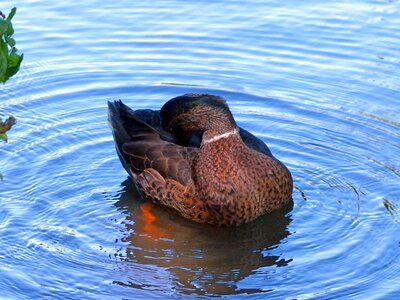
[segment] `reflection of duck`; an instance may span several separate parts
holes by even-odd
[[[134,179],[139,189],[154,202],[173,209],[186,218],[196,222],[220,225],[239,225],[250,221],[265,213],[278,209],[290,202],[293,184],[290,172],[281,162],[274,158],[263,142],[244,130],[238,128],[225,101],[220,97],[204,94],[187,94],[168,101],[159,111],[143,110],[133,111],[120,101],[109,103],[109,121],[112,128],[118,154],[125,168]],[[195,138],[201,136],[201,144]]]
[[[153,290],[163,289],[163,293],[171,292],[181,294],[211,295],[216,296],[220,295],[257,293],[268,290],[267,281],[261,289],[247,287],[243,280],[258,272],[268,273],[274,271],[276,267],[286,266],[292,259],[280,256],[280,250],[276,249],[283,239],[289,236],[288,226],[291,221],[290,217],[285,215],[290,206],[285,210],[278,210],[263,216],[252,222],[243,226],[233,228],[202,226],[189,222],[172,214],[165,214],[163,210],[155,205],[149,206],[148,202],[132,201],[132,198],[140,199],[131,180],[126,180],[123,184],[122,192],[117,197],[116,205],[125,217],[123,223],[126,228],[123,241],[127,243],[126,249],[116,253],[116,257],[122,256],[123,264],[119,264],[120,271],[115,279],[115,283],[135,288]]]

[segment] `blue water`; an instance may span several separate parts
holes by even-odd
[[[19,9],[13,21],[18,50],[25,55],[21,70],[0,89],[0,116],[14,115],[18,122],[9,133],[9,144],[0,143],[0,172],[4,178],[0,185],[0,299],[195,299],[221,296],[225,299],[398,299],[400,295],[400,55],[400,1],[313,1],[120,1],[116,4],[102,1],[65,2],[44,0],[2,1],[0,10],[7,14],[14,5]],[[226,98],[238,123],[265,141],[275,156],[288,166],[294,177],[294,207],[289,213],[268,215],[240,228],[215,228],[191,223],[157,207],[150,207],[140,199],[119,162],[107,122],[106,105],[107,100],[121,99],[134,108],[158,108],[168,99],[189,92],[213,93]]]

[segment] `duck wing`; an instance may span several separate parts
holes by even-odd
[[[126,106],[126,110],[131,114],[152,127],[158,131],[162,133],[164,139],[167,139],[172,142],[180,145],[194,147],[199,148],[201,143],[202,137],[202,133],[193,133],[188,140],[186,144],[182,144],[182,141],[176,139],[167,132],[162,129],[161,123],[160,110],[142,109],[137,110],[133,111],[133,110]],[[239,133],[244,143],[250,148],[271,157],[273,156],[270,150],[266,144],[262,140],[258,138],[248,131],[240,127],[239,128]]]
[[[131,176],[136,177],[147,169],[146,174],[154,174],[150,169],[154,169],[158,173],[165,179],[172,179],[184,185],[188,184],[191,179],[191,160],[198,150],[192,147],[185,147],[175,144],[173,136],[157,128],[160,123],[159,114],[157,111],[145,110],[134,111],[120,101],[108,102],[109,112],[109,122],[112,129],[118,155],[124,167]]]
[[[273,156],[270,150],[266,144],[260,139],[255,136],[246,130],[240,127],[239,128],[239,133],[243,141],[246,145],[248,147],[264,154],[271,157]]]

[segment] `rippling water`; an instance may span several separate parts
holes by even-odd
[[[216,296],[238,299],[398,299],[400,274],[400,117],[400,5],[399,1],[213,1],[121,1],[117,4],[89,1],[77,3],[31,0],[2,3],[0,9],[7,13],[15,5],[18,9],[14,24],[18,49],[26,55],[20,72],[0,88],[0,116],[14,115],[18,122],[9,134],[9,143],[0,145],[0,172],[5,179],[0,184],[0,297],[7,299],[111,299],[194,298]],[[226,97],[239,124],[264,140],[275,155],[289,167],[295,180],[294,205],[290,212],[277,212],[235,229],[211,227],[193,224],[141,200],[118,160],[106,118],[106,100],[122,99],[134,108],[159,108],[166,100],[187,92],[206,92]]]

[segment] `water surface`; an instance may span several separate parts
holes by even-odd
[[[14,22],[16,44],[25,57],[21,71],[0,88],[0,116],[14,115],[18,122],[9,134],[9,143],[0,145],[0,171],[4,178],[0,186],[0,297],[6,299],[147,299],[160,298],[193,299],[220,296],[233,299],[398,299],[400,292],[400,215],[400,57],[400,3],[396,1],[240,1],[120,1],[116,4],[93,0],[78,3],[31,0],[4,2],[0,9],[7,13],[13,5],[19,7]],[[275,155],[290,168],[295,182],[293,210],[268,215],[238,229],[216,228],[194,224],[141,200],[118,160],[106,118],[107,100],[121,99],[134,108],[158,108],[168,99],[187,92],[212,93],[226,98],[238,123],[265,141]]]

